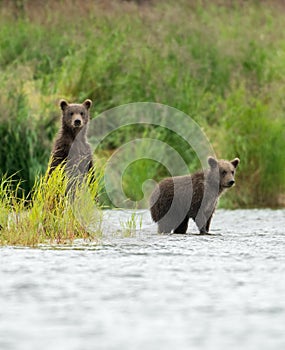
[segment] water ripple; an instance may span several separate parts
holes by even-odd
[[[190,226],[188,235],[157,235],[148,212],[143,212],[144,227],[127,237],[119,226],[120,212],[105,212],[104,235],[99,242],[77,241],[72,245],[52,246],[42,246],[37,249],[19,249],[8,247],[0,249],[0,350],[63,349],[75,350],[102,349],[220,349],[240,349],[279,350],[285,348],[284,322],[285,318],[285,210],[217,210],[212,225],[214,236],[198,236],[194,224]]]

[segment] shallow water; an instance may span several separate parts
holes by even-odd
[[[143,219],[137,226],[138,231],[125,238],[126,230],[122,233],[123,223],[131,214],[118,211],[105,211],[103,239],[97,245],[86,242],[78,241],[71,247],[31,249],[0,248],[0,350],[66,349],[70,350],[101,349],[245,349],[285,349],[285,210],[241,210],[231,211],[217,210],[212,223],[213,236],[199,236],[194,225],[189,226],[190,235],[156,235],[156,228],[151,222],[148,212],[141,212]]]

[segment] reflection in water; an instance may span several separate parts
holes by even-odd
[[[143,217],[141,224],[127,234],[123,222],[128,220],[131,214],[118,211],[105,211],[104,234],[98,244],[78,241],[71,247],[28,249],[0,248],[0,350],[63,349],[239,349],[285,349],[284,323],[285,319],[285,210],[246,210],[228,211],[218,210],[212,224],[213,236],[198,236],[194,223],[190,226],[188,235],[156,235],[156,227],[150,220],[148,212],[139,212]]]

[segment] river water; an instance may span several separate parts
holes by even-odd
[[[0,248],[0,350],[46,350],[141,349],[218,349],[253,349],[264,350],[285,349],[285,210],[217,210],[212,223],[212,236],[199,236],[194,225],[189,226],[189,235],[158,235],[147,212],[139,212],[137,216],[143,215],[136,232],[128,234],[124,222],[131,213],[108,211],[104,212],[103,238],[97,243],[77,241],[73,246],[43,247],[36,249],[24,249],[8,247]]]

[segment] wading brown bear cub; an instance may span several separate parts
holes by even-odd
[[[240,160],[237,158],[231,161],[223,160],[217,160],[211,156],[208,159],[209,169],[197,172],[192,175],[180,176],[164,179],[157,185],[150,197],[150,209],[152,218],[158,225],[158,233],[180,233],[185,234],[188,227],[188,222],[191,217],[194,220],[201,234],[207,234],[209,231],[211,220],[218,201],[219,196],[227,189],[233,186],[235,182],[235,172]]]
[[[61,128],[56,139],[52,152],[50,166],[48,173],[49,176],[58,165],[66,164],[67,171],[74,176],[87,173],[93,165],[91,148],[87,141],[87,136],[86,136],[88,124],[90,119],[89,112],[92,105],[92,101],[88,99],[81,104],[70,104],[64,100],[60,100],[60,107],[62,112],[61,123]]]

